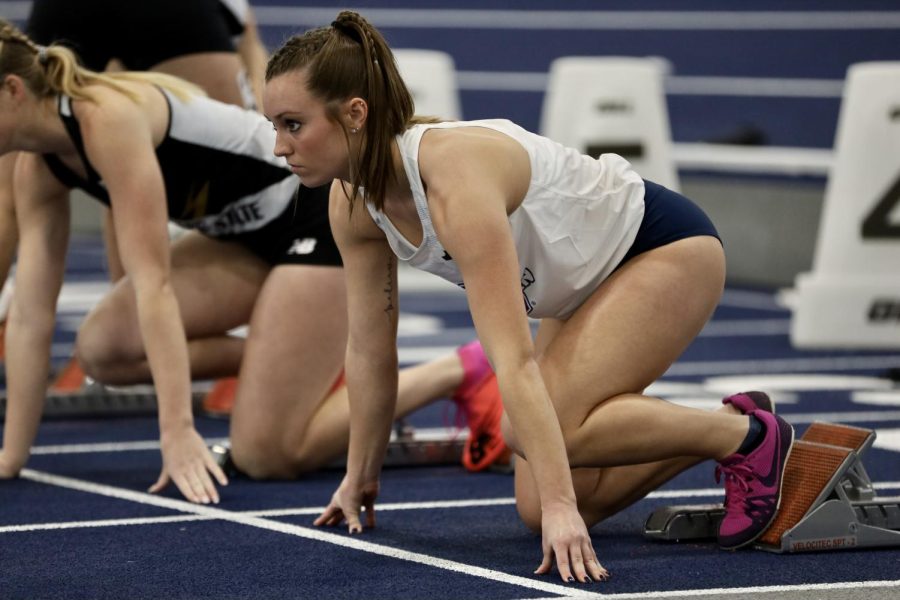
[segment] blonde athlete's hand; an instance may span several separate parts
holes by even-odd
[[[171,479],[186,499],[192,502],[206,504],[219,502],[219,496],[215,485],[210,476],[210,472],[221,486],[228,485],[228,479],[216,462],[200,435],[192,426],[176,432],[164,431],[161,436],[161,449],[163,461],[162,471],[157,481],[149,489],[149,493],[157,493],[165,488]]]
[[[0,479],[10,479],[18,477],[22,465],[12,460],[7,452],[0,450]]]
[[[550,572],[555,555],[558,571],[563,581],[570,582],[577,581],[581,582],[604,581],[609,577],[608,571],[599,563],[586,527],[582,518],[575,507],[559,506],[544,509],[542,515],[542,535],[543,559],[535,574],[544,574]]]
[[[361,533],[363,528],[360,519],[361,508],[365,508],[367,529],[375,527],[375,520],[374,503],[379,493],[379,484],[378,480],[360,484],[353,484],[346,475],[333,496],[329,504],[320,516],[314,521],[314,525],[337,526],[346,520],[350,534]]]

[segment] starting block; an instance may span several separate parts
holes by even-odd
[[[460,465],[462,457],[463,448],[467,434],[467,430],[425,429],[415,430],[398,421],[390,439],[384,462],[384,467],[436,466],[447,465]],[[219,465],[231,476],[237,472],[230,458],[230,445],[226,442],[211,445],[210,450]],[[346,469],[346,452],[340,457],[329,464],[327,468],[334,469]]]
[[[157,397],[153,386],[143,385],[118,388],[107,387],[99,384],[92,384],[75,392],[47,391],[43,416],[54,418],[155,415],[157,411]],[[196,413],[199,408],[207,390],[201,387],[193,387],[192,392],[192,403]],[[5,419],[7,400],[5,391],[0,394],[0,420]]]
[[[812,424],[794,445],[785,469],[780,510],[769,527],[753,546],[758,549],[778,553],[790,553],[895,546],[900,546],[900,498],[877,498],[871,481],[862,463],[862,457],[871,446],[876,436],[874,431],[850,426],[817,422]],[[680,541],[714,539],[720,522],[725,512],[721,504],[665,507],[654,511],[645,522],[644,537],[657,540]]]
[[[460,465],[464,447],[468,434],[468,429],[434,428],[413,428],[400,419],[395,422],[384,460],[383,467],[406,467],[429,466]],[[230,446],[227,441],[212,445],[210,450],[219,465],[231,476],[237,472],[230,458]],[[491,464],[487,469],[489,473],[512,474],[514,466],[514,455],[509,462]],[[340,457],[330,463],[326,468],[342,470],[346,468],[346,453],[342,453]]]

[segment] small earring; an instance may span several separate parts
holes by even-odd
[[[351,131],[351,133],[355,134],[358,133],[358,128],[352,128]]]

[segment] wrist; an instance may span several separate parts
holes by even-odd
[[[573,494],[572,498],[566,497],[557,497],[541,501],[541,507],[542,511],[549,511],[564,510],[577,509],[577,501]]]
[[[0,475],[11,477],[17,475],[21,469],[25,466],[29,457],[29,452],[22,453],[20,452],[12,452],[5,448],[0,451]]]
[[[194,423],[192,417],[188,416],[188,417],[164,419],[160,419],[160,437],[166,437],[178,435],[194,430]]]

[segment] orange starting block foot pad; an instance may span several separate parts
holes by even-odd
[[[50,386],[50,391],[58,393],[75,393],[81,390],[85,383],[86,377],[76,358],[72,357],[63,369],[57,375],[55,379]]]
[[[201,406],[204,413],[209,416],[226,417],[230,416],[234,405],[238,381],[236,377],[230,377],[217,380],[203,399]]]
[[[874,439],[874,431],[847,425],[813,422],[800,438],[805,441],[842,447],[859,452],[865,451]]]
[[[761,544],[780,547],[782,537],[789,529],[793,528],[830,489],[829,485],[845,464],[851,455],[850,449],[801,440],[796,442],[785,470],[780,509],[770,526],[759,540]]]

